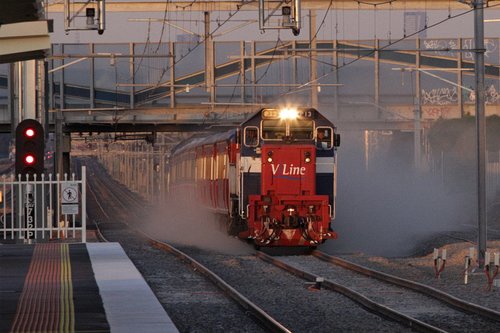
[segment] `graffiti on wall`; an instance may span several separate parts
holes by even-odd
[[[422,89],[421,102],[422,105],[445,105],[456,104],[458,101],[458,88],[454,87],[450,88],[449,87],[445,88],[436,88],[429,90]],[[486,104],[496,104],[500,103],[500,92],[496,88],[494,84],[485,87],[485,100]],[[475,101],[475,92],[462,89],[462,99],[464,103],[471,103]]]
[[[429,106],[431,107],[426,107],[422,109],[422,118],[427,119],[449,118],[453,118],[451,117],[459,110],[455,110],[456,108],[449,106]]]
[[[458,94],[456,86],[451,88],[435,88],[428,91],[422,88],[421,103],[424,105],[428,104],[433,105],[442,105],[455,104],[458,100]]]
[[[443,51],[439,51],[435,52],[436,55],[445,56],[456,57],[456,53],[459,48],[458,41],[453,39],[451,40],[432,39],[428,40],[423,40],[424,49],[435,50],[443,49]],[[462,39],[462,49],[472,51],[466,51],[461,54],[463,54],[462,59],[465,60],[474,60],[474,43],[473,39]],[[491,56],[497,49],[497,45],[496,40],[492,39],[485,39],[484,43],[485,45],[485,57],[487,58]],[[451,51],[445,51],[449,49]]]
[[[500,102],[500,94],[496,89],[494,85],[489,85],[491,86],[487,87],[485,92],[486,98],[486,103],[489,104],[496,104]]]

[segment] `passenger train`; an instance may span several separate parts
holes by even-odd
[[[338,235],[331,229],[331,223],[335,216],[336,186],[336,153],[341,140],[334,125],[318,111],[312,108],[264,108],[236,128],[223,133],[194,136],[182,142],[173,149],[169,161],[169,193],[178,197],[183,195],[189,200],[199,202],[204,206],[222,217],[228,233],[243,239],[253,240],[256,247],[314,247],[328,239],[335,239]]]

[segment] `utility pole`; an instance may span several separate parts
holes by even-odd
[[[485,267],[485,254],[487,247],[487,225],[486,192],[486,142],[485,127],[486,123],[485,116],[484,73],[485,75],[484,62],[484,56],[485,52],[484,43],[484,0],[474,0],[473,4],[474,10],[474,26],[475,52],[476,102],[476,133],[477,155],[477,174],[478,234],[478,261],[480,270]]]
[[[415,85],[416,89],[415,94],[414,126],[414,166],[416,171],[419,172],[421,171],[421,120],[422,116],[421,101],[421,75],[420,71],[421,61],[421,52],[417,50],[416,57],[416,66],[417,70],[415,73]],[[421,42],[420,37],[416,39],[416,49],[420,51]]]
[[[318,100],[318,87],[320,87],[317,81],[317,53],[315,50],[317,49],[316,26],[316,10],[310,10],[309,13],[310,21],[309,34],[310,46],[311,50],[309,56],[309,65],[310,73],[311,91],[310,95],[311,101],[311,107],[318,108],[319,101]]]
[[[208,92],[210,96],[210,103],[216,103],[215,92],[215,75],[214,68],[215,64],[214,59],[214,52],[213,37],[211,33],[210,26],[210,12],[204,12],[204,18],[205,32],[204,36],[205,48],[205,82]]]

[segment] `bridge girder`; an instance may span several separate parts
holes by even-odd
[[[166,2],[142,1],[130,2],[118,1],[106,3],[106,12],[150,12],[179,11],[183,12],[190,11],[198,11],[202,12],[209,11],[254,11],[258,10],[258,1],[186,1]],[[403,10],[415,10],[464,9],[471,8],[466,4],[457,1],[441,0],[423,1],[425,0],[413,0],[395,1],[391,3],[380,4],[380,1],[374,1],[366,0],[361,3],[351,0],[333,0],[333,9],[354,10],[362,9],[365,10],[382,9]],[[322,0],[302,0],[301,5],[303,10],[324,10],[329,7],[330,1]],[[58,3],[53,3],[48,5],[48,12],[55,13],[64,13],[64,4]]]

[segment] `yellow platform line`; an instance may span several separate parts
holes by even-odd
[[[71,270],[71,264],[69,252],[69,244],[61,244],[61,287],[60,300],[61,304],[60,313],[60,319],[59,332],[66,332],[70,333],[75,332],[75,317],[73,297],[73,290]]]

